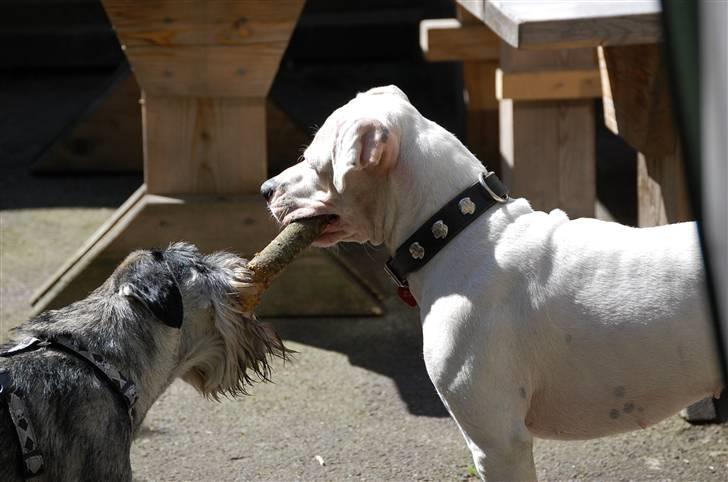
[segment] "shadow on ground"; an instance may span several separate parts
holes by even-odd
[[[417,311],[404,305],[397,299],[387,299],[388,316],[364,318],[292,318],[271,320],[283,339],[346,355],[351,365],[363,368],[391,378],[395,384],[401,398],[410,413],[417,416],[436,417],[448,417],[447,413],[426,373],[422,352],[422,338],[421,325]]]

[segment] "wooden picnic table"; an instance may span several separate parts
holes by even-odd
[[[660,8],[658,0],[553,2],[529,0],[458,0],[459,25],[443,27],[433,23],[423,29],[426,56],[432,60],[464,60],[466,89],[482,105],[498,103],[500,151],[503,175],[515,194],[528,197],[538,209],[563,208],[573,217],[593,215],[596,197],[593,98],[603,97],[606,125],[638,150],[638,221],[641,227],[691,219],[682,169],[677,135],[672,117],[664,63],[660,59]],[[467,74],[476,65],[488,72],[489,80],[474,79]],[[492,36],[498,39],[500,47],[496,56]],[[466,52],[451,45],[464,43],[469,47]],[[482,138],[493,138],[492,130]],[[463,37],[480,40],[469,43]]]
[[[204,251],[228,249],[249,257],[264,247],[278,231],[258,190],[267,175],[266,130],[266,97],[305,0],[101,0],[142,90],[141,113],[143,124],[144,184],[34,296],[34,305],[38,310],[66,305],[98,286],[130,251],[141,248],[162,247],[176,240],[192,241]],[[329,254],[321,251],[304,256],[273,285],[260,310],[269,314],[325,315],[344,314],[374,314],[382,312],[378,301],[351,272]]]

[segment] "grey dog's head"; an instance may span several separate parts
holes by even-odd
[[[216,398],[220,395],[236,395],[244,393],[251,380],[251,372],[259,378],[268,380],[270,372],[270,360],[273,356],[286,357],[286,350],[280,339],[269,325],[257,321],[252,313],[245,313],[241,310],[238,294],[243,283],[241,279],[247,261],[225,251],[203,256],[194,245],[184,243],[175,243],[165,250],[139,251],[133,253],[119,266],[110,280],[114,283],[117,293],[161,322],[163,331],[179,331],[177,374],[205,395]]]
[[[247,386],[255,379],[269,379],[271,357],[286,358],[287,350],[271,327],[256,320],[254,314],[241,311],[238,295],[246,269],[246,260],[224,251],[203,256],[191,243],[174,243],[165,250],[142,250],[131,253],[116,269],[106,282],[86,298],[61,309],[45,312],[18,330],[20,336],[69,336],[83,342],[90,349],[106,354],[134,377],[154,377],[154,384],[163,387],[179,376],[203,394],[216,399],[221,395],[233,396],[246,393]]]

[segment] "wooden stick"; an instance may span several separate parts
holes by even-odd
[[[251,311],[259,303],[261,295],[279,273],[299,254],[318,238],[322,234],[330,220],[330,216],[319,216],[289,223],[261,252],[256,254],[246,267],[245,272],[240,275],[244,282],[243,287],[240,292],[241,305],[245,311]]]

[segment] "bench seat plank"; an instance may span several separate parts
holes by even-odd
[[[521,48],[559,48],[592,47],[603,45],[627,45],[658,42],[661,38],[660,11],[659,0],[635,0],[619,2],[605,0],[564,2],[527,0],[457,0],[457,2],[486,24],[504,40],[514,47]]]

